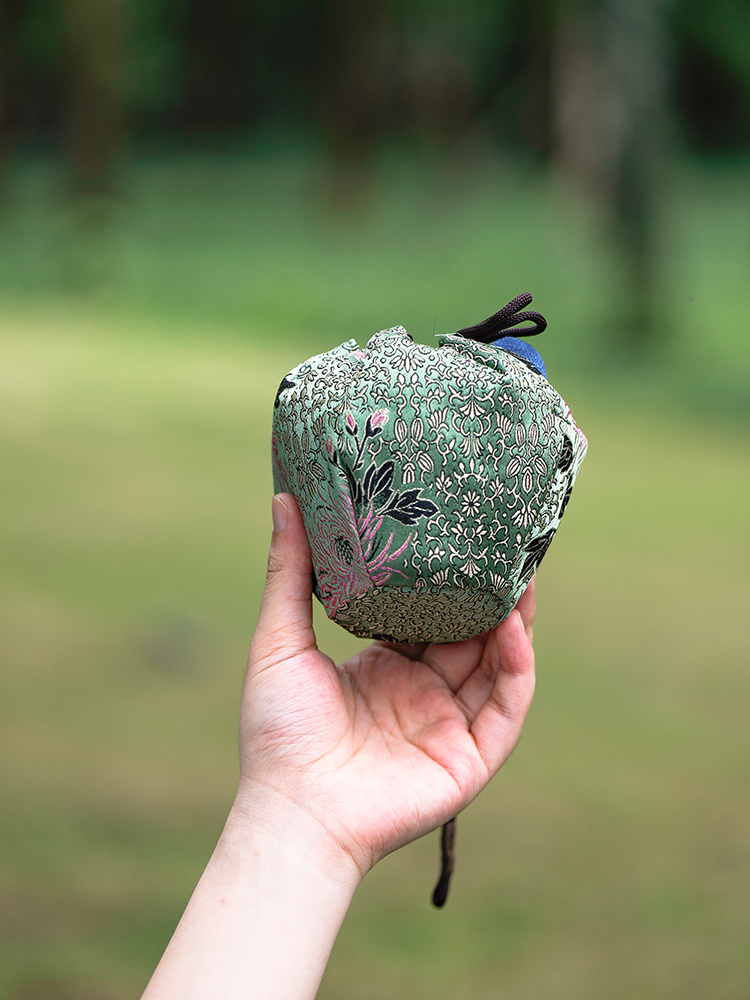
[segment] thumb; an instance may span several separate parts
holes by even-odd
[[[268,559],[267,576],[259,614],[259,619],[250,650],[250,664],[262,667],[270,666],[316,645],[312,621],[312,560],[302,517],[295,499],[290,494],[280,494],[273,497],[272,508],[274,527]]]

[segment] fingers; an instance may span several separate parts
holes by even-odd
[[[476,684],[473,675],[478,666],[483,666],[481,659],[487,638],[485,634],[456,643],[434,644],[423,648],[422,659],[441,677],[455,694],[466,684]],[[534,575],[516,605],[516,609],[520,613],[528,639],[533,642],[533,624],[535,613],[535,577]],[[420,653],[412,655],[401,648],[400,651],[412,659],[419,659]],[[412,647],[416,651],[420,647]]]
[[[487,641],[487,633],[469,639],[454,643],[434,644],[427,646],[422,657],[423,662],[429,666],[441,677],[452,692],[456,693],[480,664]]]
[[[315,638],[312,622],[312,567],[310,551],[301,514],[294,498],[288,494],[279,494],[273,498],[272,507],[274,526],[269,555],[266,581],[257,625],[250,652],[250,663],[266,666],[315,646]]]
[[[489,637],[488,642],[495,640],[498,669],[494,685],[486,701],[480,709],[471,727],[471,733],[490,776],[494,774],[510,755],[518,740],[533,696],[535,679],[533,649],[520,612],[515,610]]]
[[[535,589],[536,575],[534,575],[528,585],[525,591],[517,603],[516,608],[519,612],[523,621],[526,633],[530,641],[533,641],[533,625],[535,614]]]

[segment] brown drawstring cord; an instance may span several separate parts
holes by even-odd
[[[531,322],[534,326],[521,328],[512,332],[521,337],[533,336],[543,332],[547,325],[546,319],[539,313],[535,311],[521,311],[532,302],[532,296],[529,292],[518,296],[491,317],[476,325],[456,331],[458,335],[481,342],[490,343],[497,339],[503,332],[511,329],[524,321]]]
[[[452,874],[454,866],[454,845],[456,818],[452,817],[442,828],[441,835],[441,869],[439,879],[432,894],[432,902],[434,906],[439,908],[443,907],[447,899]]]

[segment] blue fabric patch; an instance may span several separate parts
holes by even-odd
[[[494,342],[494,346],[513,354],[523,360],[533,368],[533,369],[546,378],[546,368],[543,359],[537,350],[526,342],[514,337],[508,336],[504,336]]]

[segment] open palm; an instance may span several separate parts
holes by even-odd
[[[250,796],[262,789],[292,799],[306,809],[364,872],[387,853],[446,822],[473,799],[510,755],[519,737],[534,692],[534,666],[531,633],[534,610],[533,585],[508,619],[490,633],[458,643],[420,646],[375,642],[340,667],[318,650],[313,629],[311,559],[301,517],[294,499],[286,495],[274,501],[287,526],[273,535],[266,588],[249,658],[241,720],[241,784]]]

